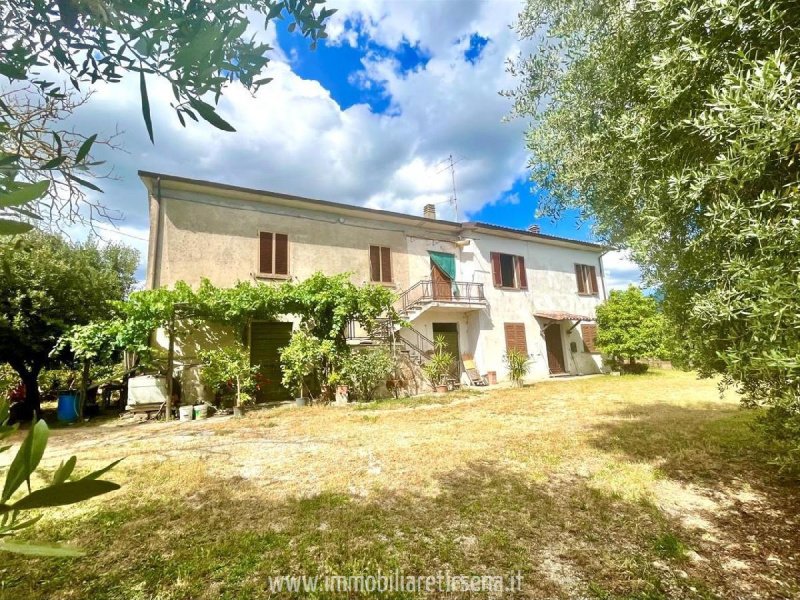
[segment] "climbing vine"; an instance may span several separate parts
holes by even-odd
[[[118,351],[125,350],[147,355],[152,351],[150,336],[159,329],[168,330],[177,326],[188,329],[201,322],[219,323],[241,331],[253,320],[272,320],[284,315],[293,315],[300,318],[302,329],[319,340],[328,340],[339,347],[346,343],[345,330],[348,321],[354,321],[370,331],[378,317],[385,315],[396,317],[392,308],[394,293],[382,286],[368,285],[356,286],[349,279],[349,273],[332,276],[316,273],[302,282],[287,282],[280,285],[242,282],[230,288],[218,288],[205,278],[196,289],[181,281],[173,287],[135,292],[125,301],[111,303],[111,318],[72,328],[62,339],[60,347],[69,347],[79,360],[108,361]]]

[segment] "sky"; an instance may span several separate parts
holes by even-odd
[[[103,202],[120,216],[115,229],[101,224],[103,237],[131,244],[142,252],[141,279],[147,250],[148,222],[146,192],[136,173],[140,169],[419,215],[427,202],[436,204],[439,218],[456,219],[448,157],[453,156],[459,220],[483,221],[522,229],[537,223],[544,233],[585,240],[592,240],[589,225],[579,223],[576,214],[568,213],[557,222],[534,218],[542,193],[529,180],[524,136],[527,122],[509,118],[511,101],[499,93],[518,84],[506,70],[507,61],[532,50],[529,41],[520,39],[512,27],[522,6],[517,0],[428,0],[329,0],[327,6],[339,10],[328,22],[328,37],[312,52],[306,39],[287,31],[285,21],[260,35],[274,47],[267,75],[274,80],[253,95],[236,83],[226,89],[217,111],[238,130],[234,133],[222,132],[205,123],[190,123],[184,129],[170,108],[171,90],[155,78],[147,80],[156,141],[150,144],[141,115],[138,78],[130,76],[115,84],[97,84],[89,102],[71,119],[81,132],[122,133],[118,141],[125,151],[100,150],[97,155],[114,166],[115,180],[102,180]],[[609,288],[620,288],[639,281],[638,269],[621,252],[611,252],[604,259]]]

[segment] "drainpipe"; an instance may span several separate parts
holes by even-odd
[[[162,200],[161,189],[161,177],[156,177],[156,196],[157,204],[156,229],[156,238],[153,259],[153,266],[150,284],[150,289],[156,289],[160,281],[159,275],[161,264],[161,257],[163,238]]]
[[[602,257],[609,252],[609,250],[605,250],[607,251],[602,252],[598,258],[598,261],[601,278],[603,290],[603,301],[607,300],[607,290]]]

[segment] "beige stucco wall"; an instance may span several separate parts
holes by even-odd
[[[389,246],[392,250],[393,287],[402,290],[418,279],[419,265],[407,255],[407,236],[423,233],[392,223],[383,223],[377,220],[339,217],[312,210],[304,210],[179,191],[165,191],[161,201],[163,224],[161,247],[161,267],[156,278],[156,286],[171,286],[180,280],[196,286],[204,276],[221,287],[231,286],[239,281],[258,280],[258,236],[260,231],[284,233],[289,237],[289,277],[301,280],[320,270],[328,275],[350,272],[354,283],[359,284],[369,281],[369,245]],[[412,277],[409,273],[410,267],[416,271]]]

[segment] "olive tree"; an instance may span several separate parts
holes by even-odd
[[[322,6],[325,0],[252,0],[246,3],[232,0],[7,0],[0,4],[0,83],[9,82],[1,94],[22,95],[26,100],[3,98],[0,102],[0,235],[29,231],[29,220],[45,217],[54,220],[70,217],[82,216],[90,221],[97,211],[106,216],[101,204],[86,204],[85,189],[100,191],[86,176],[92,174],[88,153],[97,136],[83,131],[85,144],[71,145],[58,124],[76,103],[63,84],[66,80],[76,92],[99,81],[115,84],[127,76],[137,79],[144,123],[152,142],[154,138],[147,77],[168,81],[174,96],[170,106],[182,125],[201,119],[222,130],[234,132],[234,127],[217,113],[215,106],[229,83],[236,82],[254,93],[271,79],[264,75],[272,48],[258,34],[277,19],[290,19],[288,29],[309,38],[312,49],[325,36],[325,21],[336,11]],[[15,135],[15,130],[44,114],[51,118],[51,129],[21,127],[25,135]],[[41,210],[41,197],[53,211]]]
[[[512,91],[516,113],[532,121],[527,137],[533,180],[547,192],[545,211],[553,214],[572,206],[595,218],[595,232],[608,243],[630,247],[648,283],[663,292],[665,314],[681,335],[685,363],[706,375],[720,373],[742,391],[747,404],[770,406],[775,435],[793,437],[800,455],[800,280],[796,266],[800,261],[800,51],[797,3],[793,0],[636,0],[528,0],[518,25],[521,34],[535,39],[535,52],[516,61],[510,69],[520,77],[519,89]]]

